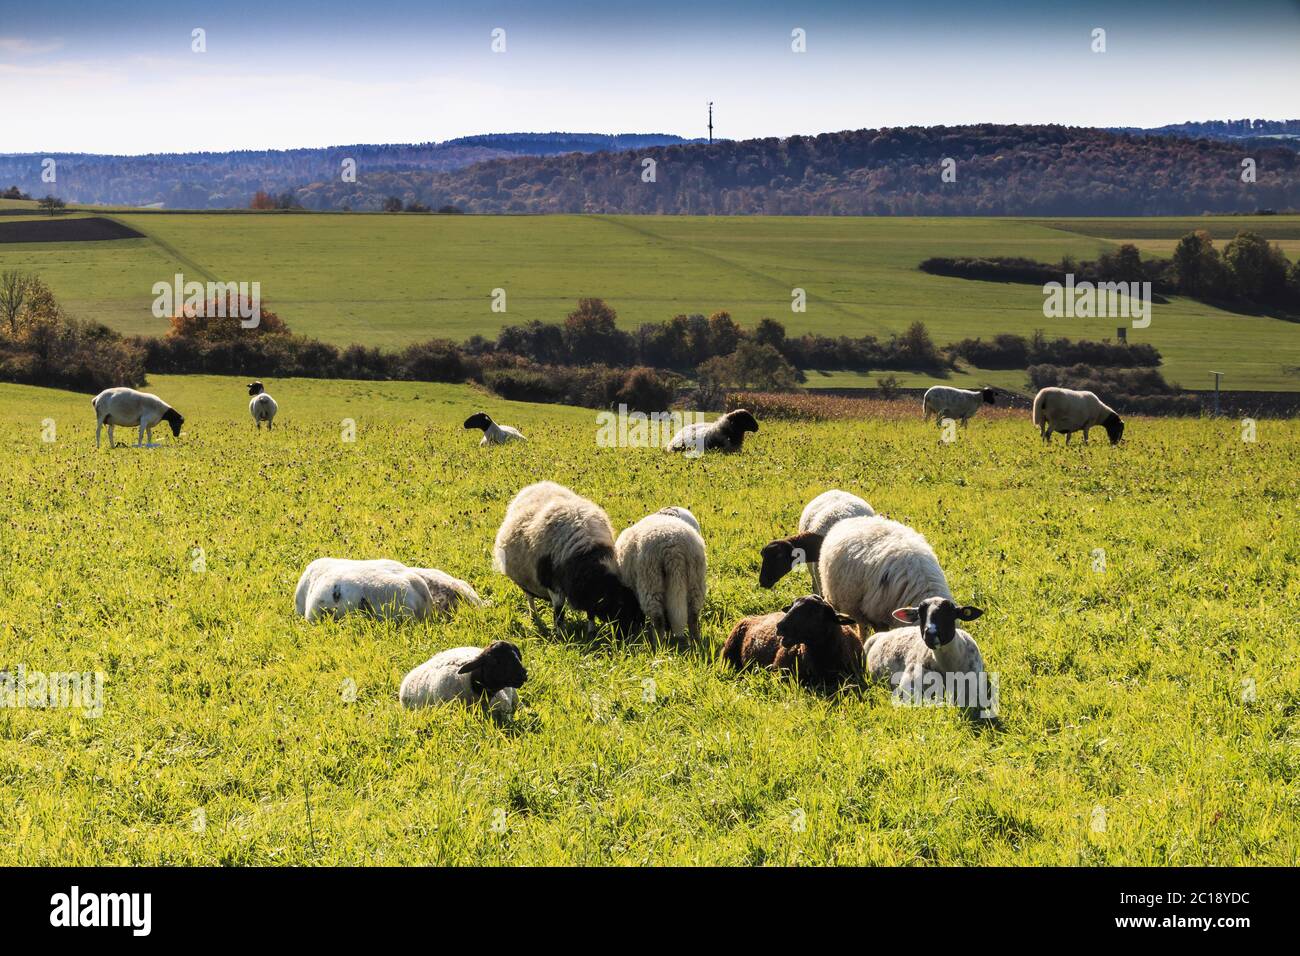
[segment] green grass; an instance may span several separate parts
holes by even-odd
[[[71,311],[131,333],[161,334],[166,324],[151,314],[152,284],[175,274],[261,282],[263,298],[295,331],[333,341],[390,347],[433,336],[492,335],[505,322],[560,321],[580,296],[600,296],[612,305],[627,328],[685,313],[727,310],[748,327],[770,315],[792,331],[887,337],[919,319],[939,342],[1006,332],[1087,338],[1113,337],[1120,320],[1046,319],[1038,287],[926,275],[916,265],[929,256],[1012,255],[1052,262],[1067,254],[1086,259],[1145,230],[1176,236],[1199,225],[1235,231],[1237,224],[1218,217],[1172,220],[1030,220],[769,217],[431,216],[135,213],[116,216],[150,238],[92,243],[0,245],[0,269],[18,267],[42,273]],[[1289,370],[1300,347],[1300,323],[1228,313],[1188,299],[1155,306],[1150,328],[1129,331],[1131,341],[1152,343],[1164,353],[1166,377],[1187,387],[1211,387],[1210,369],[1225,372],[1224,389],[1296,390],[1300,379]],[[1244,218],[1242,224],[1276,232],[1300,232],[1300,217]],[[791,312],[793,288],[807,290],[807,312]],[[492,289],[506,290],[507,313],[491,312]],[[1109,238],[1084,233],[1110,230]]]
[[[792,426],[766,421],[742,455],[688,461],[651,449],[598,449],[592,411],[491,402],[493,414],[529,434],[530,443],[483,451],[459,422],[485,399],[465,386],[284,380],[268,383],[283,410],[274,433],[253,431],[241,379],[158,377],[152,385],[188,416],[183,438],[154,450],[95,450],[88,396],[0,385],[0,456],[6,505],[0,542],[0,667],[106,672],[104,715],[0,707],[0,864],[853,863],[910,864],[1295,864],[1300,858],[1300,666],[1295,662],[1300,526],[1296,514],[1300,423],[1262,421],[1251,444],[1232,420],[1132,420],[1124,444],[1042,448],[1028,421],[976,419],[947,447],[920,420]],[[881,688],[828,700],[761,673],[738,678],[715,668],[716,649],[737,616],[779,607],[808,586],[795,574],[767,593],[756,586],[758,548],[793,528],[804,502],[831,486],[849,488],[929,536],[958,595],[987,609],[971,629],[1001,685],[1001,727],[978,730],[950,710],[894,708]],[[688,505],[701,520],[711,559],[703,646],[694,652],[558,640],[530,623],[520,591],[490,569],[489,546],[511,494],[541,477],[561,481],[604,504],[618,528],[667,503]],[[292,592],[302,566],[321,555],[393,556],[467,577],[493,605],[438,622],[400,625],[357,618],[314,626],[293,618]],[[515,724],[502,728],[458,707],[405,713],[395,699],[401,675],[439,649],[514,639],[531,673]],[[340,419],[356,419],[357,442],[340,442]],[[41,442],[42,420],[53,419],[57,441]],[[206,571],[192,571],[195,547],[203,549]]]

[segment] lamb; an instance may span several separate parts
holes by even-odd
[[[889,682],[900,700],[917,703],[937,703],[945,700],[968,709],[979,707],[987,712],[995,710],[996,702],[990,702],[984,676],[984,663],[977,645],[967,632],[955,626],[957,621],[973,621],[984,613],[974,606],[959,606],[948,598],[931,597],[914,606],[897,608],[892,615],[899,621],[912,626],[900,627],[870,636],[865,645],[867,672],[875,679]]]
[[[623,531],[614,545],[620,580],[634,591],[640,608],[656,634],[666,633],[673,637],[688,637],[692,642],[699,639],[699,617],[705,600],[707,563],[704,540],[696,529],[683,518],[661,512],[647,516]]]
[[[461,647],[442,651],[409,672],[400,684],[399,699],[405,707],[413,709],[457,700],[469,704],[480,701],[493,715],[511,716],[518,706],[517,690],[527,682],[527,674],[519,647],[507,641],[494,641],[485,648]]]
[[[157,396],[126,387],[104,389],[92,401],[97,420],[96,447],[100,447],[101,430],[107,424],[110,449],[114,446],[114,426],[138,426],[139,432],[136,447],[155,447],[152,437],[152,428],[161,421],[165,421],[170,425],[174,437],[179,437],[184,419],[182,415]],[[148,443],[144,444],[147,435]]]
[[[249,404],[250,413],[259,431],[264,421],[269,431],[272,427],[274,418],[278,410],[278,405],[270,395],[265,392],[262,381],[254,381],[248,385],[248,394],[253,397]]]
[[[884,630],[894,625],[893,610],[935,596],[953,598],[934,551],[922,535],[905,525],[877,515],[843,519],[834,525],[824,538],[808,531],[770,543],[763,549],[759,584],[770,588],[798,562],[817,563],[824,598],[856,620],[864,636],[869,630]]]
[[[468,429],[476,428],[483,430],[483,437],[480,442],[480,446],[503,444],[513,441],[527,441],[521,432],[516,428],[509,426],[498,425],[484,412],[478,412],[468,418],[464,423],[463,428]]]
[[[701,527],[698,521],[695,517],[688,509],[678,506],[670,506],[662,509],[656,514],[667,515],[680,519],[685,522],[697,532],[701,532]]]
[[[846,683],[860,682],[864,672],[863,646],[853,627],[854,619],[836,611],[826,600],[814,595],[798,598],[780,612],[743,618],[733,628],[721,652],[721,659],[736,670],[759,666],[777,672],[792,673],[800,682],[809,687],[834,688]]]
[[[995,405],[996,392],[993,388],[986,386],[978,390],[967,390],[949,386],[938,385],[928,389],[923,395],[923,411],[926,422],[933,413],[940,424],[945,418],[960,421],[964,428],[968,419],[978,412],[982,404]]]
[[[530,610],[536,611],[536,599],[550,600],[556,625],[562,624],[566,603],[586,613],[590,621],[611,622],[626,635],[639,630],[644,621],[635,593],[620,580],[614,548],[613,528],[606,513],[597,505],[555,482],[544,481],[524,487],[511,501],[494,543],[494,568],[505,574],[526,593]]]
[[[325,616],[339,617],[354,611],[363,611],[387,619],[423,619],[439,613],[447,613],[462,601],[477,605],[484,603],[468,584],[435,569],[411,568],[390,559],[358,560],[326,557],[312,561],[300,577],[295,594],[295,606],[298,614],[313,622]]]
[[[1073,432],[1082,430],[1086,445],[1091,427],[1100,426],[1104,428],[1112,445],[1118,444],[1122,437],[1125,423],[1115,411],[1101,401],[1096,394],[1090,391],[1080,391],[1056,387],[1045,387],[1038,392],[1033,403],[1032,419],[1035,426],[1040,427],[1040,434],[1043,441],[1049,443],[1053,431],[1065,433],[1067,446]]]
[[[871,516],[876,513],[867,502],[858,496],[836,489],[821,493],[810,501],[800,516],[798,527],[799,533],[810,532],[824,537],[835,523],[845,518],[861,516]],[[821,580],[817,564],[813,562],[808,565],[813,584],[813,592],[818,595],[822,594]]]
[[[728,453],[739,451],[742,447],[746,432],[758,432],[758,424],[754,416],[746,409],[735,409],[711,423],[699,423],[686,426],[675,434],[667,447],[668,452],[687,452],[694,457],[710,450],[721,450]]]

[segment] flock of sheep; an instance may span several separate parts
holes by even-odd
[[[719,659],[733,669],[764,668],[790,675],[806,686],[829,690],[871,679],[888,682],[902,699],[921,700],[926,687],[950,688],[985,673],[977,643],[959,625],[981,617],[980,608],[956,603],[934,550],[919,531],[877,514],[864,499],[836,488],[816,496],[802,511],[795,534],[766,544],[760,554],[759,586],[769,588],[797,567],[809,568],[814,592],[772,613],[745,617],[733,625]],[[570,607],[628,637],[648,627],[657,638],[697,642],[707,586],[707,550],[698,520],[685,507],[669,506],[646,516],[616,536],[607,513],[597,504],[554,482],[542,481],[523,488],[510,502],[493,546],[493,566],[522,590],[535,617],[539,600],[549,602],[557,629]],[[358,560],[325,557],[309,563],[294,593],[296,612],[310,622],[360,611],[381,617],[418,620],[451,612],[459,603],[484,604],[472,585],[437,569],[412,567],[390,559]],[[460,647],[440,652],[408,673],[400,685],[399,700],[411,708],[452,701],[479,702],[496,715],[512,714],[527,675],[518,646],[496,640],[485,648]],[[1113,445],[1121,439],[1125,423],[1092,393],[1045,387],[1034,399],[1033,420],[1046,442],[1054,431],[1066,434],[1103,426]],[[179,436],[184,417],[155,395],[114,387],[95,396],[98,448],[100,428],[126,425],[140,430],[137,445],[152,447],[152,428],[163,421]],[[668,444],[668,451],[738,451],[758,423],[750,412],[739,408],[710,423],[686,426]],[[965,422],[994,397],[992,388],[972,391],[936,385],[923,395],[924,414]],[[482,446],[527,440],[517,429],[499,424],[480,411],[466,419],[463,428],[483,431]],[[249,411],[256,425],[271,428],[278,406],[260,382],[251,382]]]

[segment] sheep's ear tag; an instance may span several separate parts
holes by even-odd
[[[457,671],[458,674],[465,674],[479,669],[483,666],[485,655],[481,653],[477,657],[463,665]]]
[[[841,624],[850,625],[854,624],[855,620],[851,617],[840,612],[836,617],[837,622]]]
[[[914,607],[897,608],[892,615],[896,620],[907,623],[916,623],[918,619],[918,608]]]

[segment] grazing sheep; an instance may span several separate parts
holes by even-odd
[[[270,395],[266,393],[262,382],[254,381],[248,385],[248,394],[253,397],[249,404],[250,413],[259,431],[263,422],[265,422],[269,431],[273,426],[273,420],[278,410],[278,405]]]
[[[510,503],[494,544],[494,567],[515,582],[527,594],[530,610],[535,610],[535,599],[550,600],[557,626],[562,622],[566,602],[587,614],[590,620],[612,622],[627,635],[639,630],[644,621],[634,592],[619,579],[612,526],[606,513],[594,503],[553,482],[545,481],[524,487]]]
[[[885,630],[894,624],[893,609],[936,595],[951,598],[951,593],[935,553],[922,535],[905,525],[879,516],[866,516],[842,519],[824,537],[807,532],[770,543],[763,548],[759,585],[769,589],[797,563],[817,563],[825,599],[857,621],[864,636],[868,630]]]
[[[481,701],[493,715],[509,716],[516,710],[518,701],[517,690],[528,680],[519,648],[508,641],[493,641],[487,648],[461,647],[442,651],[412,670],[404,677],[399,690],[399,700],[406,708],[419,708],[457,700],[469,704]]]
[[[1087,444],[1090,428],[1097,426],[1104,428],[1112,445],[1118,444],[1122,437],[1125,425],[1120,416],[1104,403],[1092,391],[1080,391],[1056,387],[1047,387],[1040,390],[1034,399],[1032,417],[1034,425],[1038,426],[1043,441],[1049,443],[1053,431],[1065,433],[1067,446],[1073,432],[1082,430]]]
[[[978,390],[967,390],[949,386],[938,385],[928,389],[923,395],[923,409],[926,422],[933,413],[940,424],[946,418],[960,421],[964,427],[967,420],[978,412],[982,404],[994,405],[996,394],[994,389],[986,386]]]
[[[649,624],[656,633],[696,640],[699,636],[699,619],[706,593],[706,554],[704,541],[697,530],[680,517],[661,512],[647,516],[623,531],[614,545],[620,580],[635,592],[638,603]]]
[[[484,412],[478,412],[468,418],[463,425],[463,429],[482,429],[483,437],[480,442],[480,446],[502,444],[512,441],[527,441],[521,432],[514,427],[498,425]]]
[[[667,446],[668,452],[690,452],[697,455],[710,450],[721,450],[729,453],[741,450],[746,432],[758,432],[758,424],[754,416],[746,409],[735,409],[711,423],[699,423],[686,426],[675,435]]]
[[[862,644],[853,627],[853,619],[838,612],[822,598],[810,595],[798,599],[779,612],[742,618],[733,628],[721,652],[722,660],[738,671],[752,666],[793,674],[802,684],[813,687],[835,687],[847,682],[860,682],[865,669]]]
[[[179,437],[184,419],[180,413],[156,396],[126,387],[117,387],[101,391],[92,401],[97,420],[96,447],[100,447],[101,430],[107,424],[110,448],[114,445],[114,426],[138,426],[139,432],[136,447],[155,447],[152,438],[152,428],[161,421],[166,421],[171,427],[174,437]]]
[[[390,559],[358,560],[339,558],[320,558],[311,562],[300,577],[295,594],[295,606],[298,614],[312,621],[327,615],[337,617],[352,611],[364,611],[385,618],[422,619],[436,614],[449,612],[461,600],[478,606],[483,603],[470,585],[436,569],[412,568]]]
[[[663,515],[668,515],[679,519],[685,522],[697,532],[701,532],[701,527],[698,521],[695,517],[688,509],[678,506],[670,506],[662,509],[657,513]]]
[[[871,516],[876,513],[867,502],[858,496],[836,489],[821,493],[810,501],[801,514],[797,529],[801,533],[809,532],[824,537],[835,523],[846,518],[862,516]],[[819,567],[815,561],[808,564],[815,594],[822,595]]]
[[[945,700],[966,708],[978,707],[991,709],[984,684],[984,664],[978,646],[966,631],[956,627],[956,621],[973,621],[984,613],[974,606],[958,606],[949,598],[935,596],[923,600],[916,606],[897,608],[893,616],[910,627],[900,627],[872,635],[865,644],[867,671],[873,678],[890,682],[900,700],[935,703]]]

